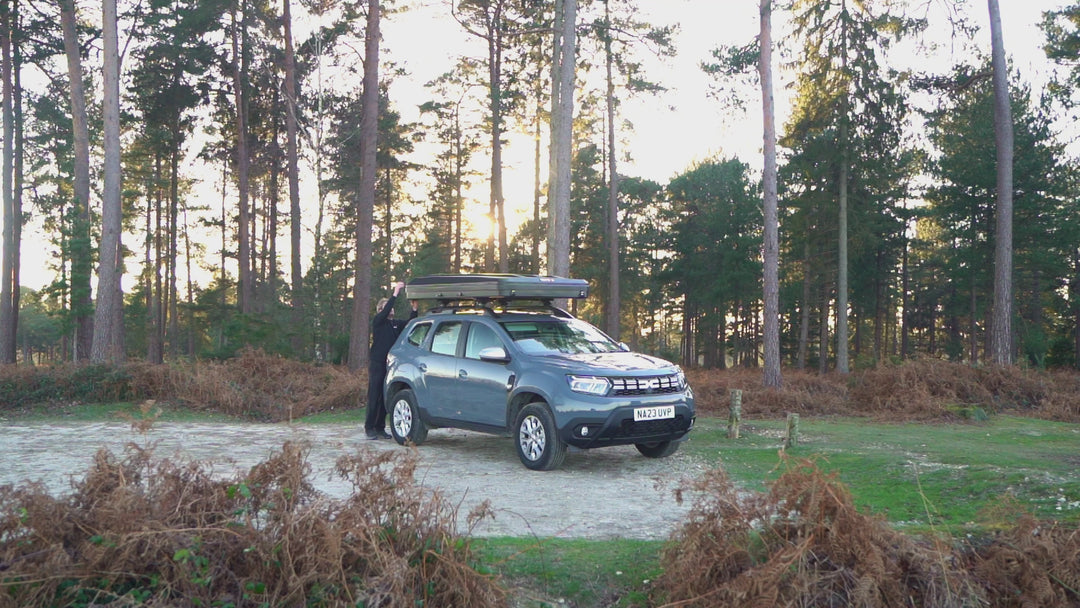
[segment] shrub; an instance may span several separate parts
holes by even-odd
[[[203,465],[156,459],[150,450],[131,445],[121,458],[102,450],[83,479],[73,485],[73,494],[55,499],[34,483],[0,488],[0,606],[176,605],[287,606],[496,606],[505,603],[505,592],[494,577],[477,571],[468,539],[453,533],[457,510],[413,482],[417,456],[410,452],[360,450],[337,461],[337,473],[354,487],[349,499],[332,500],[316,493],[308,481],[307,448],[286,442],[281,451],[244,474],[217,480]],[[486,504],[469,516],[472,523],[489,513]]]
[[[655,604],[703,607],[782,606],[822,607],[843,606],[883,607],[892,606],[965,607],[1080,606],[1080,531],[1049,521],[1038,521],[1013,502],[998,515],[998,532],[958,543],[944,536],[934,538],[912,537],[894,529],[882,518],[857,511],[848,490],[831,475],[825,475],[811,461],[785,462],[788,469],[764,494],[739,491],[720,468],[710,471],[678,495],[692,494],[695,502],[684,523],[673,535],[661,558],[664,572],[651,591]]]

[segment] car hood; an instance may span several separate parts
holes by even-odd
[[[638,353],[628,352],[612,352],[608,353],[568,354],[546,356],[543,360],[564,369],[568,372],[588,375],[619,374],[651,372],[658,372],[675,373],[676,367],[673,363],[660,358]]]

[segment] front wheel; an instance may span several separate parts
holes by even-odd
[[[391,434],[399,444],[404,445],[409,442],[419,445],[427,438],[427,427],[420,417],[414,393],[408,389],[404,389],[395,393],[391,401]]]
[[[553,415],[544,403],[538,402],[524,406],[516,418],[515,444],[521,462],[528,468],[534,470],[551,470],[559,467],[565,458],[566,452],[566,444],[559,440]]]
[[[660,458],[669,456],[678,450],[679,444],[674,441],[660,441],[662,442],[640,443],[635,445],[638,451],[644,456],[652,458]]]

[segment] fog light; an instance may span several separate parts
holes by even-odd
[[[588,436],[589,432],[589,427],[587,426],[582,426],[580,430],[580,435],[583,437]]]

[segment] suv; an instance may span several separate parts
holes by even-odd
[[[521,463],[533,470],[549,470],[561,465],[567,450],[634,444],[641,454],[655,459],[675,452],[695,423],[694,399],[681,368],[660,358],[631,352],[596,328],[551,305],[556,284],[571,282],[587,286],[570,297],[584,297],[588,285],[571,279],[519,275],[464,275],[494,280],[499,287],[481,288],[474,292],[453,286],[456,291],[432,291],[431,286],[442,287],[450,277],[434,277],[425,284],[421,278],[405,287],[408,298],[437,297],[440,306],[409,322],[388,355],[388,370],[384,389],[391,418],[391,434],[399,444],[422,444],[429,429],[443,426],[513,436]]]

